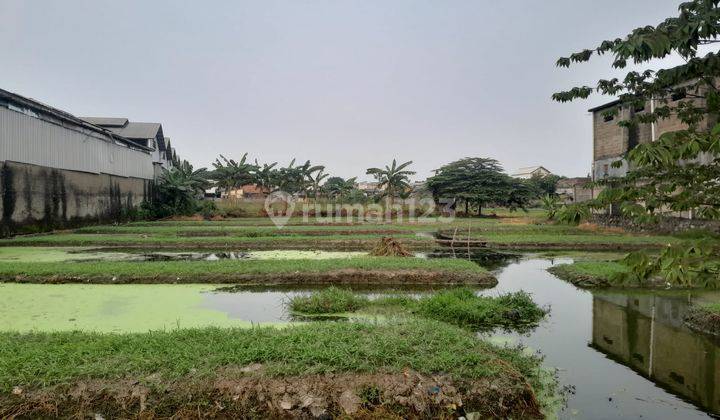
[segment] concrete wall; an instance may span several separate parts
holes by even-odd
[[[5,236],[17,233],[33,232],[117,220],[129,210],[138,206],[145,200],[150,200],[153,182],[147,179],[123,177],[113,175],[89,173],[52,168],[29,164],[6,161],[0,163],[0,235]]]

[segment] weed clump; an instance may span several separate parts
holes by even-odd
[[[330,287],[319,292],[307,295],[296,296],[290,299],[289,305],[290,311],[306,314],[329,314],[336,313],[353,312],[363,308],[368,305],[369,301],[367,297],[356,294],[349,290],[335,287]]]
[[[438,293],[430,297],[422,299],[418,302],[416,313],[421,316],[462,326],[478,329],[485,329],[499,326],[508,327],[516,327],[535,325],[546,315],[547,311],[536,304],[528,293],[524,292],[509,293],[498,297],[478,296],[470,289],[462,288]]]

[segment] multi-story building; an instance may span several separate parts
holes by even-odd
[[[637,124],[630,128],[617,125],[620,120],[627,120],[640,113],[653,112],[656,106],[666,106],[658,101],[649,101],[642,106],[636,107],[624,106],[617,100],[588,110],[593,116],[593,158],[592,177],[594,181],[608,177],[623,177],[629,169],[624,157],[626,153],[638,145],[655,141],[664,133],[686,129],[687,127],[677,116],[673,115],[666,119],[662,119],[653,124]],[[704,107],[704,98],[689,99],[683,94],[676,94],[668,99],[668,106],[672,107],[680,101],[692,101],[695,106]],[[711,118],[707,118],[699,124],[699,130],[710,130],[714,124]],[[614,168],[612,162],[622,160],[622,166]]]
[[[159,167],[166,164],[167,156],[160,154],[164,140],[160,124],[134,126],[132,131],[119,130],[128,125],[115,122],[117,126],[112,129],[90,123],[69,113],[34,100],[0,89],[0,236],[23,232],[44,230],[114,220],[151,198],[153,182],[157,176]]]

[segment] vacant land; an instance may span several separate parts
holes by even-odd
[[[536,213],[516,213],[495,218],[470,218],[444,222],[427,219],[418,222],[396,221],[389,223],[342,222],[338,224],[292,219],[289,224],[281,229],[274,226],[269,218],[233,219],[214,221],[167,221],[130,223],[125,225],[90,227],[44,235],[25,236],[7,240],[0,240],[0,246],[63,246],[184,248],[229,249],[345,249],[371,250],[382,237],[391,236],[399,240],[409,249],[430,250],[439,243],[458,247],[484,245],[493,248],[534,249],[630,250],[661,247],[680,240],[670,236],[630,234],[591,226],[569,226],[549,223]]]

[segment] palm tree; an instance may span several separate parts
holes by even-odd
[[[311,173],[307,175],[309,180],[312,184],[313,197],[317,200],[321,182],[330,175],[324,172],[324,167],[320,167],[320,168],[315,175]]]
[[[209,185],[207,168],[194,170],[192,165],[188,161],[183,161],[179,166],[168,169],[164,169],[159,179],[158,185],[160,200],[161,203],[169,208],[173,213],[185,213],[194,211],[196,196],[203,193]]]
[[[355,189],[356,177],[350,178],[346,180],[340,177],[330,177],[324,185],[323,188],[326,194],[334,199],[343,198]]]
[[[277,170],[273,169],[277,165],[277,161],[271,164],[263,164],[261,168],[256,159],[255,162],[256,169],[254,173],[255,182],[259,189],[264,192],[272,192],[277,184]]]
[[[378,188],[384,191],[381,196],[385,196],[387,205],[386,212],[392,211],[394,197],[399,194],[410,188],[409,180],[409,176],[413,175],[417,172],[405,170],[403,170],[413,163],[410,161],[397,165],[396,159],[393,159],[391,166],[386,165],[384,169],[378,168],[371,168],[367,169],[366,174],[374,176],[379,183]]]
[[[212,176],[217,182],[217,186],[228,192],[243,185],[254,183],[255,179],[254,174],[257,168],[255,165],[246,162],[247,158],[246,152],[239,161],[228,159],[222,155],[212,164],[215,168]]]

